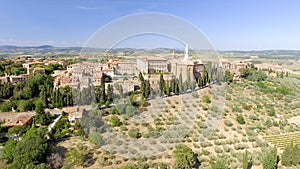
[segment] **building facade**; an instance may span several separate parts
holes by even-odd
[[[137,68],[140,72],[152,74],[150,73],[163,73],[168,72],[168,67],[167,60],[163,58],[153,57],[143,57],[145,58],[141,58],[137,59]]]

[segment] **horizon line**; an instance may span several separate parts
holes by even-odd
[[[200,51],[209,51],[224,52],[228,52],[232,51],[237,52],[247,52],[266,51],[300,51],[300,49],[292,49],[282,48],[278,49],[270,48],[268,49],[223,49],[207,50],[203,49],[199,50],[195,49],[191,49],[189,50]],[[0,47],[10,47],[29,48],[36,48],[50,46],[48,47],[59,48],[83,48],[82,46],[57,46],[46,44],[44,45],[0,45]],[[127,49],[142,50],[140,49],[147,50],[162,49],[179,50],[183,50],[185,49],[180,49],[177,47],[173,48],[167,47],[146,48],[142,48],[136,47],[138,48],[132,47],[119,47],[117,48],[113,48],[113,50],[116,49]],[[98,49],[110,49],[108,48],[104,48],[90,47],[86,47],[84,48]]]

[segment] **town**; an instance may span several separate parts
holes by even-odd
[[[64,165],[69,166],[77,166],[110,168],[119,165],[108,159],[103,161],[98,155],[91,155],[96,151],[103,151],[105,159],[110,155],[118,159],[129,160],[134,162],[136,158],[154,158],[158,152],[168,154],[163,158],[168,158],[175,142],[195,142],[192,146],[194,150],[199,148],[198,143],[201,138],[200,146],[209,148],[214,134],[213,130],[220,130],[219,121],[224,121],[225,132],[231,132],[226,129],[234,124],[226,118],[221,120],[222,112],[228,112],[226,100],[233,100],[228,92],[232,90],[232,85],[237,87],[246,83],[256,83],[261,86],[268,78],[283,79],[295,75],[294,71],[278,66],[263,64],[253,64],[251,59],[197,58],[187,45],[183,50],[175,50],[160,57],[156,55],[144,55],[133,57],[122,57],[111,54],[105,63],[83,58],[43,58],[27,56],[18,56],[15,60],[1,59],[2,70],[1,85],[1,95],[2,101],[0,105],[2,133],[2,142],[6,143],[4,149],[8,155],[8,146],[22,144],[26,131],[41,132],[38,137],[44,137],[52,153],[47,155],[46,150],[41,151],[38,156],[47,156],[47,163],[53,168],[58,168]],[[70,148],[66,154],[60,153],[56,146],[50,146],[50,144],[73,144],[74,141],[80,143],[78,148]],[[242,115],[235,115],[238,125],[244,125],[246,118],[255,118]],[[26,162],[15,157],[11,166],[21,167]],[[269,116],[283,119],[284,115],[276,114],[272,108],[268,108]],[[285,89],[278,86],[275,91],[285,95],[289,93],[289,89]],[[238,141],[233,149],[240,151],[246,149],[247,145],[241,145],[238,149]],[[164,168],[170,164],[157,161],[156,165]],[[81,154],[80,161],[71,161],[78,158],[73,154]],[[150,151],[142,151],[143,147],[152,147]],[[192,131],[195,133],[200,132],[199,136],[188,134]],[[160,146],[152,146],[157,141],[161,141]],[[233,107],[231,111],[240,111],[238,107]],[[195,131],[194,125],[200,125],[200,129]],[[172,125],[176,126],[176,130],[169,131]],[[249,104],[242,106],[248,112]],[[189,151],[187,147],[176,147]],[[201,161],[202,165],[207,165],[207,161]],[[222,151],[229,151],[226,145]],[[33,145],[32,149],[40,147],[37,145]],[[217,154],[222,150],[216,149]],[[218,137],[226,138],[222,134]],[[90,160],[86,157],[93,156]],[[199,163],[199,158],[194,162]],[[58,164],[50,161],[55,160]],[[220,144],[215,140],[216,145]],[[207,138],[207,134],[212,135]],[[95,163],[93,160],[100,161]]]
[[[201,86],[205,86],[214,81],[224,81],[225,71],[228,71],[232,79],[228,81],[240,81],[240,74],[239,70],[242,68],[248,68],[251,64],[248,60],[240,61],[210,60],[190,60],[188,46],[186,46],[184,53],[176,55],[175,51],[173,51],[172,56],[173,58],[169,60],[163,58],[152,56],[142,56],[135,59],[127,60],[110,60],[106,63],[94,63],[86,61],[67,65],[65,61],[61,60],[44,60],[28,58],[29,59],[21,58],[13,61],[13,64],[21,64],[24,74],[15,75],[14,73],[8,75],[6,72],[0,79],[3,86],[11,84],[13,85],[25,84],[28,77],[33,76],[38,74],[42,75],[49,74],[53,79],[53,90],[59,90],[59,88],[70,87],[79,91],[90,86],[99,86],[104,85],[104,89],[113,88],[116,86],[118,90],[108,89],[113,90],[116,94],[120,94],[120,87],[123,93],[127,93],[137,91],[141,91],[141,80],[138,76],[142,75],[144,79],[149,82],[152,91],[159,90],[163,90],[163,96],[169,96],[172,94],[177,94],[184,93],[188,91],[194,90]],[[14,126],[13,121],[16,125],[25,124],[30,121],[28,114],[24,116],[20,113],[13,119],[1,119],[6,121],[7,126]],[[172,92],[165,90],[169,89],[173,78],[179,81],[178,91],[173,90]],[[166,86],[160,87],[160,76],[162,75]],[[47,73],[46,72],[49,65],[54,67],[52,71]],[[20,109],[15,110],[13,105],[10,110],[14,112],[19,112]],[[30,114],[31,118],[35,115],[34,114]],[[65,112],[71,114],[71,113],[67,111]],[[74,117],[68,119],[74,119]]]

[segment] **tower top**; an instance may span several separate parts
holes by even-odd
[[[189,51],[188,44],[186,44],[185,49],[185,51],[184,60],[188,60],[189,58],[189,54],[188,53]]]

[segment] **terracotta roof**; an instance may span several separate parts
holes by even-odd
[[[9,127],[16,126],[22,126],[26,124],[31,121],[34,115],[34,113],[21,113],[23,114],[15,113],[10,113],[12,114],[5,117],[1,117],[2,120],[7,121],[2,125],[5,126]]]

